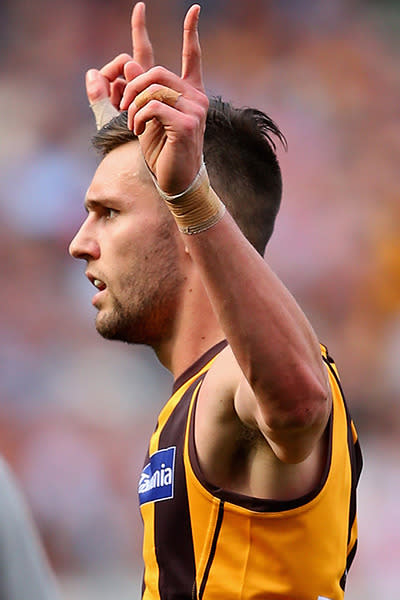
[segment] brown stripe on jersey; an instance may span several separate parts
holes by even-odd
[[[198,599],[201,600],[203,596],[215,554],[218,540],[222,524],[224,512],[224,502],[221,500],[218,509],[218,514],[212,542],[211,547],[203,577],[200,586]]]
[[[354,544],[352,549],[347,558],[346,568],[340,580],[340,586],[343,591],[345,591],[346,584],[347,578],[348,573],[353,561],[356,554],[358,542],[357,543],[357,539]]]
[[[172,392],[174,393],[187,381],[203,368],[213,358],[223,349],[227,346],[227,340],[222,340],[207,351],[201,356],[187,369],[174,381]]]
[[[345,409],[347,422],[347,441],[351,467],[351,486],[349,512],[348,537],[347,543],[349,544],[351,538],[351,534],[356,515],[357,503],[357,488],[363,464],[363,460],[360,446],[358,438],[354,443],[351,425],[351,418],[340,381],[336,372],[333,367],[334,361],[328,354],[327,357],[323,357],[339,388]],[[347,557],[346,569],[340,581],[341,589],[345,590],[347,575],[355,556],[357,548],[357,539]]]
[[[193,583],[195,579],[195,561],[184,465],[183,456],[186,426],[191,399],[194,391],[204,374],[194,381],[181,398],[161,432],[158,449],[176,446],[174,484],[174,495],[172,499],[155,503],[155,549],[159,571],[159,593],[161,599],[186,600],[192,596]]]
[[[348,447],[351,463],[351,474],[352,478],[351,485],[351,495],[350,504],[349,525],[348,542],[350,541],[351,531],[356,514],[356,491],[360,476],[363,464],[363,460],[360,445],[358,439],[354,444],[351,425],[351,419],[340,381],[335,370],[332,366],[333,362],[332,358],[328,356],[324,360],[328,366],[340,390],[346,414],[347,422],[347,435]]]

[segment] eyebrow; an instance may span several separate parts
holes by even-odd
[[[110,200],[108,199],[98,199],[100,200],[88,199],[86,198],[84,202],[84,208],[88,213],[90,209],[91,210],[95,210],[99,208],[103,208],[104,206],[110,202]]]

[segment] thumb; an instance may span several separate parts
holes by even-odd
[[[108,81],[97,69],[90,69],[86,75],[86,86],[87,96],[96,121],[96,127],[99,130],[114,117],[120,113],[112,104],[109,96],[110,92],[110,86]]]
[[[89,69],[86,74],[86,91],[89,102],[91,104],[108,97],[110,93],[109,84],[108,80],[96,69]]]

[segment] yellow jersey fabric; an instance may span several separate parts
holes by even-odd
[[[325,347],[321,346],[322,356],[328,370],[333,400],[332,411],[328,425],[329,449],[325,472],[317,489],[298,499],[287,501],[265,500],[234,493],[210,485],[204,478],[198,463],[194,441],[194,418],[199,388],[215,357],[227,344],[222,342],[211,349],[175,382],[173,394],[159,415],[139,482],[139,499],[144,526],[143,558],[145,567],[143,581],[143,600],[342,600],[348,571],[355,555],[357,543],[356,489],[362,466],[362,459],[356,430],[347,409],[336,368]]]

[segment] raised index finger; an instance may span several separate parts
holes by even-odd
[[[204,90],[202,72],[201,51],[198,32],[198,25],[200,10],[200,6],[196,4],[190,7],[185,17],[184,24],[182,55],[182,65],[181,78],[189,81],[196,88],[202,91]]]
[[[131,29],[133,49],[133,60],[139,64],[143,69],[145,71],[149,70],[154,64],[154,58],[152,45],[149,38],[146,25],[145,6],[144,2],[138,2],[133,8],[131,20]]]

